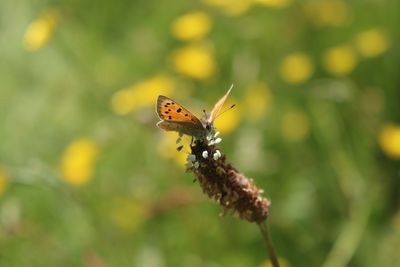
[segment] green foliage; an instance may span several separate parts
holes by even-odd
[[[398,21],[400,6],[397,1],[343,1],[339,0],[275,1],[177,1],[55,1],[1,1],[0,9],[0,266],[268,266],[264,245],[257,226],[230,216],[219,217],[220,207],[207,198],[182,166],[182,153],[176,153],[175,139],[156,127],[155,101],[158,94],[167,94],[200,116],[202,108],[208,109],[234,83],[231,99],[238,107],[220,117],[217,123],[223,139],[221,149],[238,169],[254,179],[272,202],[269,223],[278,254],[289,266],[399,266],[398,251],[400,244],[400,184],[399,180],[400,128],[398,64],[399,60]],[[206,17],[189,17],[194,24],[179,23],[180,16],[200,12]]]

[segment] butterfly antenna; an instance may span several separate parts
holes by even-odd
[[[229,93],[233,88],[234,86],[234,84],[231,84],[230,88],[228,90]]]
[[[228,108],[217,115],[215,119],[219,117],[226,112],[232,109],[237,105],[235,104],[232,105]]]

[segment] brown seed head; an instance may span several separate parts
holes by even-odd
[[[232,211],[237,213],[240,218],[252,222],[262,223],[267,218],[271,202],[267,199],[261,196],[262,190],[258,189],[252,180],[240,173],[230,164],[226,162],[226,157],[222,154],[214,159],[213,155],[216,153],[220,154],[215,145],[209,146],[205,140],[197,140],[192,144],[191,149],[192,153],[196,156],[197,165],[190,165],[187,170],[194,173],[197,180],[202,188],[203,192],[207,194],[210,198],[215,199],[223,208],[225,213]],[[203,157],[203,151],[207,151],[208,157]]]

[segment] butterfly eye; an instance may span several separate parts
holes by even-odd
[[[211,124],[207,124],[206,126],[206,130],[210,131],[212,129],[212,125]]]

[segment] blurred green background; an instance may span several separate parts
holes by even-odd
[[[270,266],[257,227],[232,216],[218,217],[221,209],[204,195],[192,175],[184,171],[185,152],[177,153],[175,141],[177,134],[164,133],[156,127],[155,101],[158,93],[170,96],[199,116],[234,84],[229,102],[238,106],[219,118],[216,124],[223,138],[221,149],[238,169],[255,180],[272,202],[269,221],[275,245],[283,266],[399,266],[400,228],[400,131],[399,28],[400,1],[290,0],[116,1],[0,1],[0,266],[149,266],[153,267],[174,266]]]

